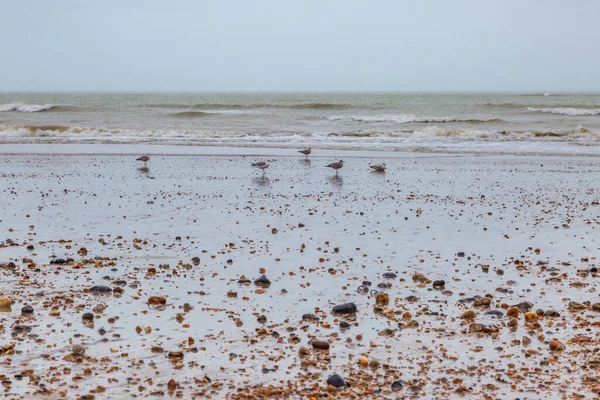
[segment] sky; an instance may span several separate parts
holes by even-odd
[[[600,1],[508,0],[415,1],[411,0],[132,0],[0,0],[0,38],[0,91],[525,91],[600,91]]]

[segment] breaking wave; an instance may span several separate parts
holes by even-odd
[[[409,115],[376,115],[374,116],[337,116],[327,117],[328,120],[333,121],[360,122],[373,122],[407,124],[408,123],[450,123],[454,122],[475,123],[484,123],[503,122],[503,119],[493,118],[486,119],[484,118],[459,118],[450,116],[446,117],[432,117]]]
[[[177,112],[169,114],[169,116],[179,118],[195,118],[211,116],[222,115],[223,114],[211,112],[195,111],[180,111],[182,112]]]
[[[556,114],[572,116],[589,116],[600,115],[600,108],[591,109],[589,108],[560,107],[554,108],[536,108],[530,107],[526,110],[533,112],[549,113]]]
[[[350,104],[340,103],[310,103],[288,104],[256,103],[248,103],[244,104],[234,103],[208,103],[186,104],[159,103],[157,104],[149,104],[145,107],[156,108],[178,109],[176,108],[193,109],[220,110],[226,109],[230,110],[243,109],[266,109],[270,108],[279,109],[302,109],[325,110],[348,109],[354,107]]]
[[[76,107],[61,105],[56,105],[48,104],[44,105],[32,104],[15,103],[11,104],[4,104],[0,105],[0,112],[24,112],[31,113],[35,112],[54,111],[72,111],[76,110]]]

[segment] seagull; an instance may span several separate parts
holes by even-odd
[[[306,156],[306,160],[308,159],[308,155],[312,154],[311,153],[311,149],[310,147],[302,150],[299,150],[298,152],[305,155]]]
[[[380,164],[378,164],[370,165],[370,167],[373,171],[374,172],[385,172],[386,168],[386,164],[384,163]]]
[[[338,174],[338,170],[342,168],[344,164],[344,161],[342,160],[337,161],[339,162],[335,162],[325,166],[333,169],[336,170],[336,177]]]
[[[136,159],[138,161],[143,161],[144,163],[145,168],[147,165],[148,160],[149,162],[150,157],[149,155],[145,155],[143,156],[142,156]]]
[[[260,169],[263,173],[263,178],[265,175],[265,171],[269,166],[270,165],[266,162],[262,161],[254,163],[251,164],[251,165],[256,168]]]

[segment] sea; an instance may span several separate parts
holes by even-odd
[[[296,148],[446,153],[509,154],[600,155],[600,93],[368,93],[356,92],[322,93],[78,93],[0,93],[0,144],[22,144],[65,143],[140,144],[195,146]]]

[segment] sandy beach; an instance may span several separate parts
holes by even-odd
[[[256,399],[262,397],[300,399],[339,398],[447,398],[532,399],[592,398],[600,393],[598,346],[600,300],[597,293],[600,210],[600,165],[595,157],[480,156],[385,152],[314,151],[308,162],[294,150],[98,145],[2,145],[0,157],[0,277],[0,373],[3,398],[93,399],[168,398]],[[357,312],[333,313],[334,306],[353,302]],[[338,176],[324,165],[341,159],[346,161]],[[266,179],[250,163],[269,160]],[[369,164],[386,162],[386,173],[371,173]],[[151,155],[147,170],[135,157],[147,153]]]

